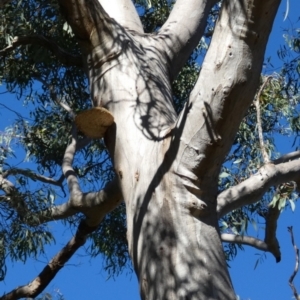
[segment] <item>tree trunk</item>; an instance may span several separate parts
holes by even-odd
[[[176,116],[172,99],[171,82],[199,39],[204,30],[207,14],[215,1],[178,0],[169,19],[157,35],[144,35],[139,21],[132,17],[131,1],[120,0],[118,8],[125,8],[125,18],[110,7],[110,1],[100,1],[101,5],[93,0],[88,1],[78,0],[75,6],[71,0],[67,2],[60,0],[61,4],[84,52],[92,97],[95,106],[104,106],[114,115],[115,123],[106,133],[105,141],[111,155],[126,205],[129,250],[140,285],[142,298],[152,300],[183,299],[235,299],[219,235],[216,202],[218,190],[218,175],[224,159],[230,148],[241,121],[255,94],[261,70],[267,40],[280,0],[238,0],[223,1],[220,18],[217,24],[212,41],[197,82],[180,116]],[[117,20],[112,19],[106,14],[105,10]]]
[[[235,299],[225,260],[218,230],[216,211],[217,180],[209,182],[205,189],[197,187],[187,176],[182,175],[182,169],[188,169],[191,174],[197,161],[191,152],[189,157],[177,157],[184,120],[177,126],[175,122],[177,117],[171,102],[171,89],[163,58],[155,50],[155,41],[146,37],[134,36],[127,34],[128,46],[119,56],[115,65],[102,75],[100,81],[95,83],[99,88],[92,86],[91,90],[97,90],[93,99],[97,99],[94,104],[104,106],[114,113],[115,126],[107,132],[105,141],[113,158],[114,166],[119,179],[126,205],[129,250],[140,284],[142,299]]]

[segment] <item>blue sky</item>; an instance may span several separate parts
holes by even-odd
[[[291,290],[288,284],[288,280],[292,273],[295,263],[295,256],[287,226],[294,226],[295,241],[300,248],[300,229],[299,225],[300,215],[299,202],[294,213],[289,209],[283,212],[279,220],[278,236],[282,252],[282,260],[278,265],[270,254],[266,254],[264,262],[260,263],[254,271],[254,267],[257,259],[265,255],[254,248],[245,247],[245,251],[240,251],[235,260],[230,263],[230,271],[236,292],[242,299],[261,300],[271,300],[293,299]],[[107,279],[107,274],[103,269],[103,263],[101,257],[91,259],[83,251],[79,251],[59,273],[46,289],[51,294],[62,293],[66,300],[90,299],[119,300],[140,300],[135,274],[128,270],[115,279]],[[0,282],[0,295],[4,292],[8,292],[16,286],[26,284],[34,278],[51,258],[71,237],[70,229],[62,229],[58,222],[54,222],[49,225],[54,229],[57,240],[56,245],[46,248],[46,256],[28,260],[25,265],[20,262],[10,264],[5,282]],[[300,15],[300,0],[288,0],[283,1],[276,19],[268,47],[266,56],[272,56],[272,62],[275,68],[280,66],[280,61],[275,57],[278,46],[284,42],[282,29],[290,26],[291,22],[296,22]],[[0,132],[6,126],[11,123],[14,118],[14,114],[0,108]],[[15,100],[12,95],[0,95],[0,102],[14,108],[20,106],[20,111],[24,111],[20,103]],[[285,153],[289,152],[293,141],[292,137],[286,140],[280,140],[278,144],[278,151]],[[288,2],[290,7],[287,19],[284,22],[284,16]],[[295,279],[296,287],[300,290],[300,275]]]

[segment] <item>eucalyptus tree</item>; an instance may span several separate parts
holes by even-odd
[[[275,229],[280,210],[290,201],[294,206],[296,184],[299,179],[299,150],[276,158],[273,137],[275,133],[288,134],[286,123],[291,132],[298,132],[299,124],[297,89],[296,81],[287,82],[287,72],[271,77],[260,77],[267,43],[280,0],[225,0],[221,4],[213,0],[146,1],[133,3],[129,0],[75,0],[41,1],[2,1],[1,40],[1,78],[8,90],[28,102],[31,110],[30,121],[20,117],[11,129],[2,136],[7,147],[2,147],[0,181],[2,218],[1,229],[2,241],[1,255],[4,277],[6,256],[26,260],[27,256],[41,253],[45,243],[50,243],[53,237],[47,226],[48,221],[60,220],[77,227],[77,233],[30,284],[20,287],[5,295],[0,299],[14,299],[37,296],[87,238],[91,237],[91,254],[104,253],[117,269],[126,264],[128,254],[139,281],[142,299],[236,299],[225,260],[234,253],[234,245],[223,248],[222,241],[249,245],[273,254],[277,262],[282,259]],[[25,148],[28,157],[36,163],[36,170],[22,169],[11,165],[8,158],[12,151],[8,146],[13,137]],[[259,239],[246,236],[247,223],[254,220],[254,215],[266,219],[265,238]],[[211,42],[199,69],[195,63],[196,56],[203,51],[207,42]],[[103,123],[103,114],[113,120],[111,125]],[[233,162],[239,169],[229,168]],[[33,179],[38,185],[29,184]]]

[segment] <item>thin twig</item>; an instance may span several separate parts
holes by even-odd
[[[50,96],[53,101],[58,105],[60,106],[69,113],[69,114],[73,121],[74,120],[76,115],[72,109],[68,104],[63,102],[57,95],[57,94],[55,91],[53,86],[48,84],[47,81],[37,76],[33,77],[38,81],[40,81],[43,85],[49,89]]]
[[[295,299],[298,300],[300,299],[300,297],[294,285],[293,281],[295,277],[297,274],[299,267],[299,250],[295,244],[294,239],[293,231],[293,227],[291,226],[289,227],[288,228],[288,232],[289,232],[291,236],[291,240],[293,247],[294,248],[296,257],[295,258],[296,262],[295,263],[295,267],[293,272],[289,279],[289,284],[293,292]]]
[[[0,190],[1,190],[5,193],[5,197],[1,199],[4,201],[12,208],[17,212],[20,217],[24,217],[27,214],[28,210],[27,206],[24,200],[24,197],[14,185],[12,182],[0,175]]]
[[[53,87],[51,86],[49,87],[50,93],[50,95],[53,101],[62,107],[63,109],[67,111],[73,120],[74,120],[76,115],[75,114],[69,105],[61,101],[58,97],[56,92],[55,92]]]
[[[263,160],[265,164],[270,162],[270,160],[265,147],[264,143],[263,134],[261,117],[260,102],[260,98],[263,91],[267,84],[272,78],[272,76],[268,76],[265,81],[262,85],[258,93],[255,101],[254,102],[256,107],[257,115],[257,122],[259,138],[260,146],[263,158]]]
[[[11,168],[12,169],[5,170],[2,176],[5,178],[9,176],[10,175],[22,175],[27,177],[35,181],[37,180],[42,182],[62,187],[62,183],[64,179],[64,175],[61,175],[59,179],[58,180],[38,174],[29,169]]]

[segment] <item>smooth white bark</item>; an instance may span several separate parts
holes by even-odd
[[[183,126],[183,131],[181,137],[181,146],[177,157],[182,157],[182,162],[185,158],[185,151],[187,160],[194,159],[194,173],[197,173],[198,180],[203,182],[208,180],[206,186],[211,186],[210,181],[219,174],[220,168],[232,144],[240,123],[254,97],[258,84],[267,41],[280,0],[254,1],[224,1],[219,21],[217,23],[209,49],[206,56],[197,82],[191,94],[177,126]]]
[[[175,78],[185,63],[191,53],[196,47],[204,33],[207,22],[207,18],[211,9],[217,2],[216,0],[177,0],[175,5],[167,21],[158,32],[158,41],[164,44],[166,55],[166,61],[170,61],[170,70],[171,78]]]
[[[258,172],[234,187],[228,189],[219,194],[217,200],[217,208],[218,216],[221,217],[231,211],[246,205],[254,203],[260,200],[262,197],[268,190],[272,186],[276,186],[282,183],[286,182],[299,180],[300,168],[300,159],[279,164],[278,165],[268,164],[262,167]]]
[[[132,1],[130,0],[117,0],[113,1],[109,0],[99,0],[99,2],[106,12],[110,17],[115,19],[118,23],[124,27],[137,32],[142,33],[144,33],[142,24],[135,8]]]
[[[264,251],[268,251],[268,245],[263,241],[259,239],[248,236],[244,236],[232,234],[223,233],[222,235],[221,233],[221,238],[223,242],[232,243],[237,243],[251,246],[259,250]]]

